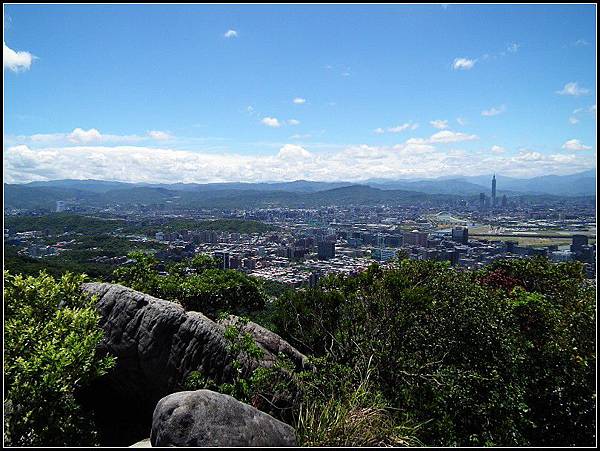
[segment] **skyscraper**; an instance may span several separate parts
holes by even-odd
[[[496,181],[495,174],[493,175],[492,184],[492,206],[493,208],[496,207]]]

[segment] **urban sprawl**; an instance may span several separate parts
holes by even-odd
[[[584,263],[588,277],[595,278],[596,244],[595,205],[560,202],[531,203],[517,198],[496,198],[496,181],[494,176],[490,197],[481,193],[477,202],[457,201],[447,205],[444,209],[427,205],[401,206],[329,206],[318,208],[272,208],[217,210],[207,209],[183,212],[155,211],[146,206],[123,209],[117,205],[94,211],[63,201],[57,202],[56,210],[108,216],[129,221],[153,221],[159,226],[170,219],[239,219],[260,221],[275,226],[276,230],[260,233],[221,232],[212,230],[191,230],[159,231],[149,235],[123,235],[117,227],[112,235],[147,244],[157,243],[155,256],[163,262],[176,261],[202,253],[217,257],[224,268],[242,271],[253,276],[294,286],[314,286],[319,279],[330,273],[355,274],[364,270],[375,261],[385,264],[400,254],[411,259],[447,261],[457,267],[478,268],[496,259],[520,258],[541,255],[555,261],[580,261]],[[42,231],[35,230],[17,233],[5,228],[4,236],[7,243],[23,245],[22,254],[36,258],[50,258],[54,255],[69,251],[69,245],[77,238],[61,234],[54,245],[40,245],[36,239],[49,237]],[[126,255],[110,259],[117,265],[129,263]]]

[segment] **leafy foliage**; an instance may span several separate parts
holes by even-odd
[[[90,415],[82,409],[77,400],[77,393],[94,379],[106,373],[115,363],[112,357],[99,355],[95,348],[103,336],[98,324],[99,315],[94,306],[94,300],[83,294],[79,287],[85,277],[67,273],[58,281],[43,272],[37,278],[14,275],[4,272],[5,330],[4,361],[5,381],[5,443],[12,446],[55,446],[88,445],[96,442],[96,435]]]
[[[282,336],[306,353],[330,360],[356,374],[372,359],[371,385],[389,405],[408,416],[413,424],[423,424],[418,435],[422,442],[433,445],[580,445],[593,443],[595,438],[595,393],[594,389],[595,345],[595,286],[585,284],[581,266],[575,263],[551,264],[545,258],[499,262],[480,272],[455,270],[443,262],[398,260],[394,269],[384,271],[375,265],[356,278],[332,277],[324,279],[318,288],[287,292],[274,303],[270,321]],[[336,393],[350,393],[361,385],[354,384]],[[328,406],[329,399],[321,397],[321,407]]]
[[[214,317],[220,311],[231,311],[237,313],[245,313],[259,310],[265,306],[265,296],[258,281],[234,270],[218,270],[218,261],[206,255],[198,255],[193,258],[170,266],[165,275],[160,275],[156,267],[158,262],[153,256],[139,252],[134,252],[128,256],[134,260],[133,264],[118,268],[114,273],[115,281],[132,288],[158,297],[180,303],[187,310],[198,311]]]

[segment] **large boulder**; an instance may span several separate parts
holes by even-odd
[[[221,447],[234,446],[271,447],[296,446],[295,430],[290,426],[253,407],[238,401],[230,396],[206,390],[180,392],[169,395],[159,401],[154,411],[150,438],[152,446],[200,446]]]
[[[187,312],[176,303],[160,299],[119,285],[96,282],[83,284],[82,289],[91,295],[97,295],[97,307],[101,315],[100,325],[105,335],[100,346],[100,352],[107,352],[117,357],[117,364],[109,373],[94,384],[83,396],[96,412],[106,445],[130,444],[147,436],[153,410],[159,400],[167,395],[184,389],[183,383],[190,372],[197,371],[219,383],[226,381],[233,375],[232,361],[236,357],[228,354],[228,343],[223,336],[226,326],[236,319],[231,317],[225,324],[219,324],[197,312]],[[277,335],[253,323],[249,323],[243,328],[254,336],[258,344],[264,351],[264,357],[258,362],[241,358],[246,371],[252,371],[257,365],[269,367],[273,364],[277,353],[282,352],[300,367],[306,363],[306,358]],[[116,420],[123,425],[119,431],[109,430]]]

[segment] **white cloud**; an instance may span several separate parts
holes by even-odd
[[[482,111],[480,115],[488,117],[498,115],[506,111],[506,109],[505,105],[502,105],[498,107],[493,107],[487,110]]]
[[[434,134],[429,138],[428,142],[433,143],[451,143],[456,142],[469,141],[478,139],[478,136],[474,135],[470,135],[463,133],[457,132],[453,132],[448,130],[444,130]]]
[[[299,125],[300,123],[300,121],[296,119],[291,119],[286,122],[290,125]]]
[[[6,43],[3,43],[3,66],[5,69],[7,68],[14,72],[18,72],[30,69],[30,67],[34,58],[35,58],[31,53],[24,51],[15,51],[7,46]]]
[[[467,123],[466,119],[460,117],[459,116],[456,120],[459,125],[463,126],[467,124]]]
[[[282,125],[281,124],[277,118],[268,117],[264,117],[261,121],[264,125],[271,127],[279,127]]]
[[[67,136],[63,133],[53,133],[49,134],[35,134],[28,137],[18,137],[22,140],[26,140],[28,139],[34,142],[47,143],[64,141]]]
[[[306,159],[311,157],[313,155],[308,151],[300,146],[292,144],[286,144],[278,151],[277,157],[281,159],[293,160],[298,159]]]
[[[588,112],[596,114],[597,110],[596,104],[595,104],[590,107],[589,106]]]
[[[444,129],[448,128],[448,121],[446,120],[433,120],[429,123],[435,128],[440,129]]]
[[[374,133],[378,134],[382,134],[386,132],[385,131],[383,128],[379,127],[375,129],[374,128]]]
[[[556,91],[557,94],[564,95],[577,96],[584,95],[589,93],[589,90],[587,88],[579,87],[577,82],[570,82],[565,85],[563,89],[559,91]]]
[[[86,131],[80,128],[76,128],[71,133],[46,133],[34,134],[29,136],[23,135],[13,136],[15,135],[5,135],[5,141],[8,145],[15,144],[29,144],[37,146],[41,145],[56,144],[66,145],[72,143],[78,144],[103,143],[134,143],[146,140],[152,139],[149,133],[147,136],[129,135],[124,135],[104,134],[100,133],[97,129],[93,128]]]
[[[69,141],[76,143],[87,144],[96,141],[102,141],[102,136],[98,130],[94,128],[87,130],[87,131],[80,128],[75,128],[68,136]]]
[[[456,58],[453,63],[453,69],[458,70],[467,70],[472,69],[476,62],[476,60],[469,59],[465,58]]]
[[[585,145],[578,140],[576,139],[572,139],[567,141],[563,144],[562,148],[566,150],[575,151],[589,150],[593,148],[592,147]]]
[[[589,41],[588,43],[585,39],[578,39],[571,44],[574,46],[585,46],[589,45]]]
[[[235,30],[229,29],[224,35],[225,38],[231,38],[238,37],[238,32]]]
[[[511,53],[516,53],[520,47],[520,44],[516,43],[512,43],[507,46],[507,51]]]
[[[393,133],[400,133],[406,130],[414,130],[419,127],[417,123],[408,122],[403,124],[388,128],[387,131]]]
[[[579,119],[575,117],[571,116],[570,118],[569,116],[569,123],[573,125],[579,123]]]
[[[503,154],[506,150],[504,147],[496,145],[493,145],[491,148],[491,152],[495,154]]]
[[[251,182],[306,179],[324,181],[362,181],[372,178],[434,177],[444,175],[476,175],[489,173],[490,168],[505,175],[519,177],[529,177],[551,173],[564,174],[595,168],[595,152],[546,154],[533,150],[525,150],[516,155],[496,154],[489,152],[473,153],[454,147],[444,152],[428,139],[413,138],[395,146],[371,146],[362,144],[313,153],[305,146],[285,144],[269,155],[257,155],[175,150],[158,147],[81,145],[69,147],[52,147],[33,149],[26,145],[7,147],[4,157],[5,178],[8,183],[67,178],[169,183],[179,182],[196,183],[235,181]]]
[[[148,132],[148,134],[152,139],[159,140],[168,140],[172,138],[172,137],[168,132],[153,130]]]
[[[296,104],[302,104],[306,103],[306,99],[298,97],[297,97],[293,99],[293,103]]]

